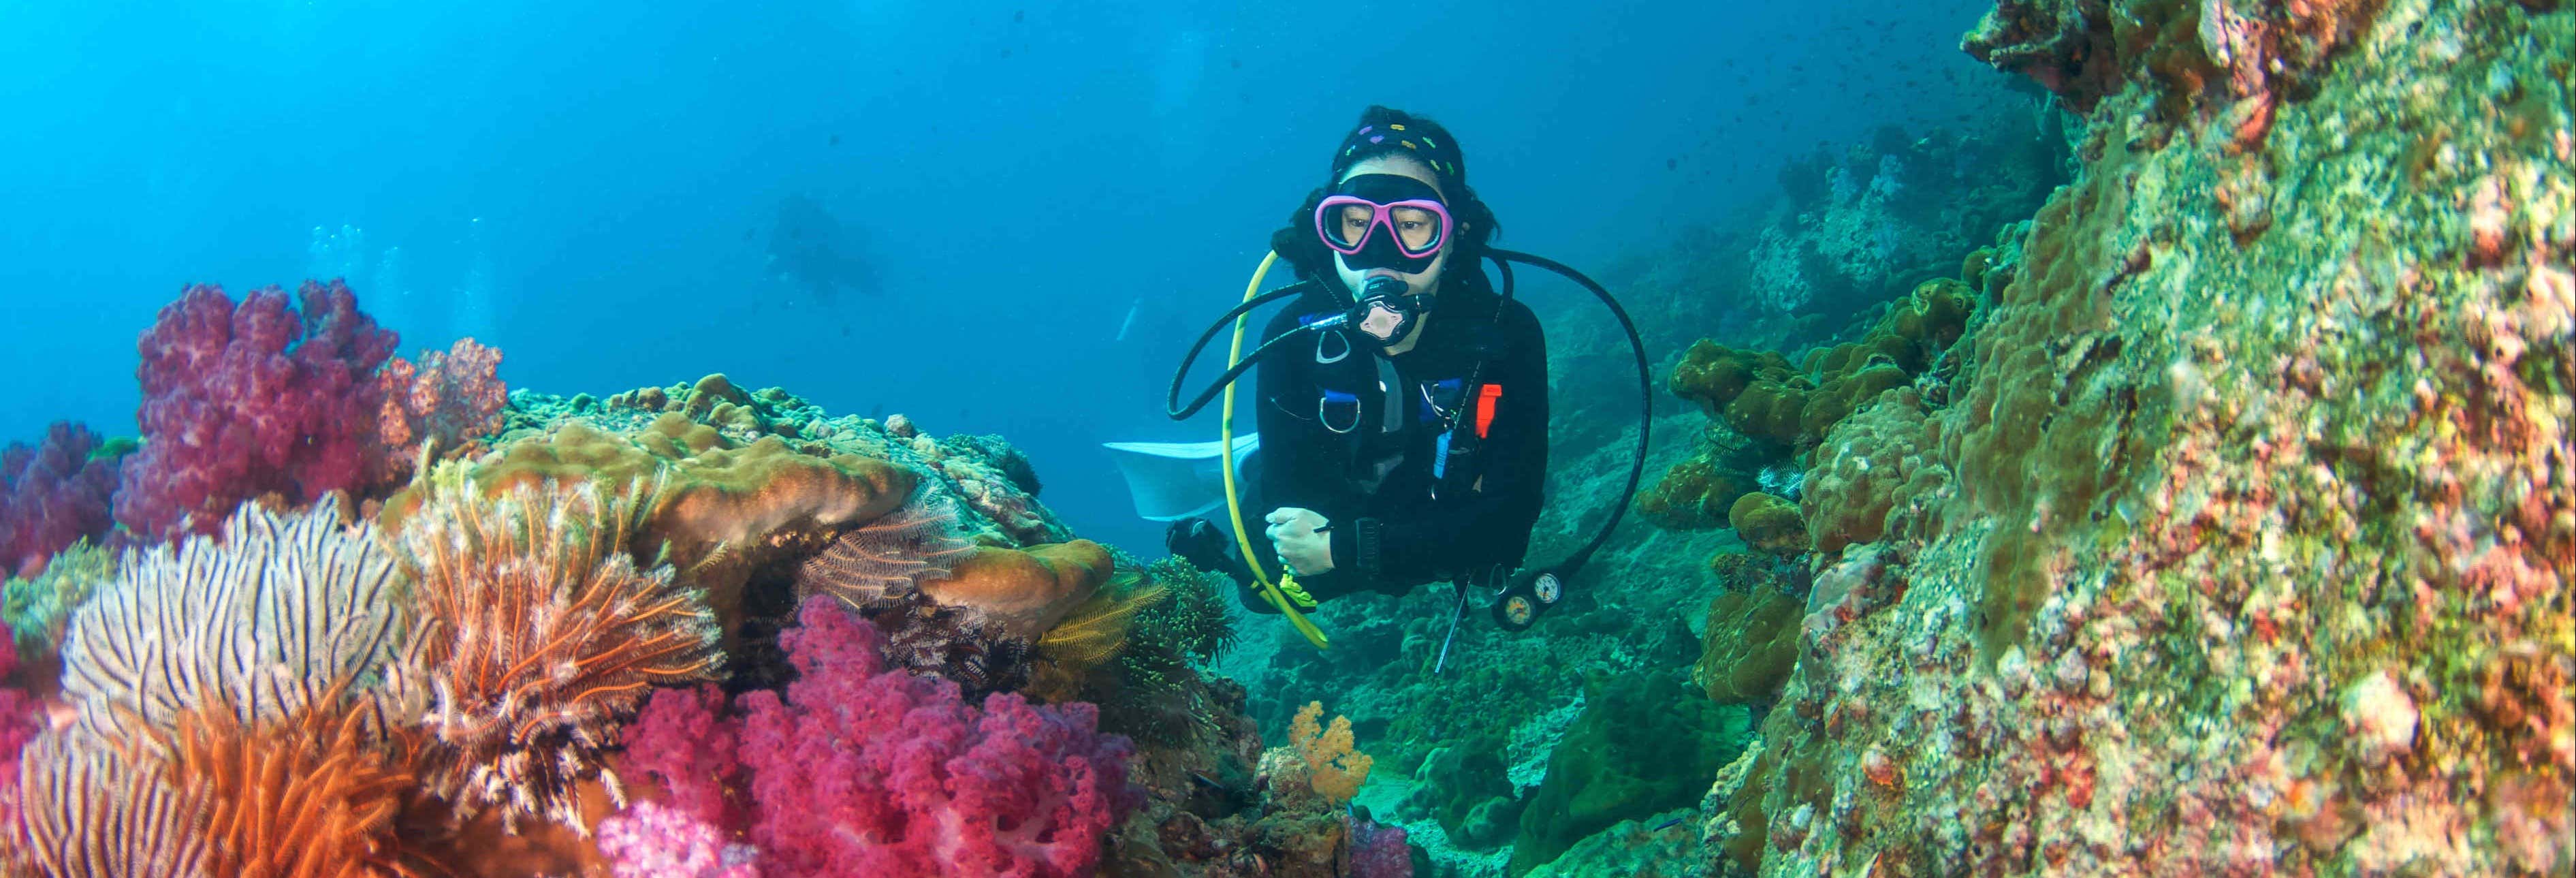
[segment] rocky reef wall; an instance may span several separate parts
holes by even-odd
[[[1970,331],[1963,369],[1896,390],[1832,430],[1820,447],[1947,471],[1933,480],[1809,480],[1810,491],[1925,491],[1925,496],[1810,498],[1853,508],[1906,510],[1908,525],[1810,559],[1845,598],[1808,618],[1800,658],[1762,737],[1712,789],[1705,838],[1720,869],[1768,874],[2562,874],[2576,866],[2568,804],[2576,771],[2576,642],[2568,577],[2576,571],[2576,451],[2571,451],[2576,193],[2568,89],[2576,13],[2555,2],[2005,2],[1964,43],[1968,51],[2037,80],[2086,116],[2081,178],[2052,196],[2020,242],[2020,266]]]

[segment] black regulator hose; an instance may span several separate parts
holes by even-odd
[[[1626,481],[1609,517],[1588,542],[1560,563],[1519,574],[1492,606],[1497,622],[1507,629],[1518,630],[1528,627],[1539,614],[1563,598],[1563,584],[1605,544],[1633,502],[1645,468],[1650,441],[1653,395],[1651,369],[1641,339],[1629,314],[1602,286],[1575,269],[1549,259],[1515,251],[1490,249],[1489,253],[1500,265],[1509,260],[1552,271],[1584,287],[1605,305],[1620,324],[1630,344],[1638,381],[1640,410],[1635,453]]]
[[[1208,328],[1193,345],[1174,373],[1167,398],[1167,416],[1174,420],[1186,420],[1205,408],[1219,393],[1281,343],[1303,334],[1296,331],[1288,332],[1262,344],[1227,370],[1183,407],[1179,401],[1183,381],[1197,358],[1211,341],[1233,321],[1261,306],[1301,294],[1314,285],[1314,281],[1303,281],[1246,300],[1228,311]]]

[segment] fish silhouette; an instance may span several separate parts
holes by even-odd
[[[880,286],[873,266],[852,252],[859,248],[855,235],[845,230],[837,219],[810,198],[792,194],[782,201],[767,246],[767,268],[773,276],[803,286],[816,300],[828,300],[843,289],[863,294],[877,293]]]

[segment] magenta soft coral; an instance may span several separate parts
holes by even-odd
[[[32,578],[40,573],[51,556],[83,537],[97,542],[114,524],[110,502],[117,485],[117,462],[112,458],[91,459],[100,438],[83,425],[56,421],[35,449],[13,441],[0,454],[0,577],[11,574]]]
[[[800,676],[785,693],[755,692],[737,698],[738,721],[714,720],[715,701],[701,692],[658,692],[630,737],[630,764],[664,780],[684,803],[722,802],[725,771],[686,749],[692,740],[736,747],[749,795],[744,822],[764,875],[965,874],[1032,877],[1089,875],[1097,866],[1106,834],[1135,802],[1124,771],[1131,745],[1123,737],[1098,734],[1096,708],[1086,703],[1035,707],[1015,693],[993,693],[980,708],[964,703],[954,682],[888,668],[878,631],[825,596],[801,607],[801,626],[780,635]]]
[[[296,295],[301,308],[290,308],[287,294],[275,286],[251,292],[238,306],[216,285],[194,285],[160,311],[155,324],[138,342],[143,399],[137,415],[147,443],[124,467],[116,515],[128,528],[148,537],[167,538],[189,532],[212,533],[239,502],[273,492],[299,504],[334,490],[362,491],[384,468],[377,426],[382,397],[375,373],[394,350],[398,337],[358,311],[351,291],[337,280],[324,284],[306,281]]]

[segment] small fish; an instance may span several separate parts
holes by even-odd
[[[1670,819],[1651,828],[1649,832],[1658,832],[1676,826],[1689,818],[1685,815]]]
[[[1121,324],[1112,342],[1123,342],[1128,335],[1141,309],[1142,299],[1140,295],[1134,302]]]

